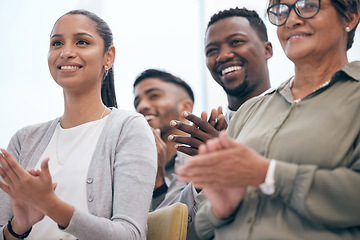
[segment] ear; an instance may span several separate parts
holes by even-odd
[[[181,117],[183,115],[181,114],[185,111],[190,112],[192,112],[194,103],[193,102],[192,100],[187,98],[187,99],[182,100],[178,105],[178,110]]]
[[[109,69],[113,66],[115,59],[115,48],[112,44],[107,51],[104,56],[104,66],[108,66],[109,68]]]
[[[273,50],[271,42],[268,41],[264,43],[265,50],[265,54],[266,60],[270,59],[273,55]]]
[[[359,11],[355,11],[357,12],[349,13],[348,12],[348,16],[350,20],[347,24],[347,25],[350,29],[350,31],[354,29],[353,28],[359,23],[360,14]]]

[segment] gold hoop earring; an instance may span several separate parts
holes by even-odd
[[[350,32],[350,30],[351,32],[350,27],[346,27],[345,30],[346,32]]]

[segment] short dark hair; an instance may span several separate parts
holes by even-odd
[[[245,9],[247,8],[239,8],[235,7],[237,8],[231,8],[227,10],[220,11],[212,16],[207,26],[207,29],[214,23],[222,19],[230,17],[242,17],[246,18],[249,22],[251,27],[256,31],[260,39],[267,43],[268,39],[267,30],[263,21],[259,16],[256,11]]]
[[[345,21],[349,22],[350,20],[349,16],[347,15],[350,13],[355,13],[360,11],[360,0],[331,0],[332,3],[335,8],[339,14]],[[348,50],[352,47],[354,40],[355,33],[359,22],[358,22],[354,28],[348,33],[348,40],[346,48]],[[270,7],[271,6],[280,2],[280,0],[269,0],[268,6]]]
[[[194,102],[194,94],[191,88],[185,81],[180,78],[173,75],[167,72],[162,70],[152,69],[148,69],[139,74],[139,75],[136,79],[133,85],[134,89],[139,83],[145,79],[150,78],[158,78],[166,82],[169,82],[177,85],[185,90],[193,102]]]
[[[62,16],[71,15],[83,15],[87,17],[94,22],[95,27],[97,31],[101,37],[104,41],[104,52],[106,52],[113,43],[113,35],[111,30],[109,26],[105,21],[95,14],[89,11],[85,10],[71,10]],[[117,107],[117,103],[114,84],[114,73],[113,67],[105,72],[102,80],[101,91],[101,95],[103,103],[108,107]]]

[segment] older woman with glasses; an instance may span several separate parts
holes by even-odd
[[[359,21],[359,12],[360,0],[270,0],[267,12],[271,23],[278,26],[277,30],[278,38],[288,58],[295,64],[295,75],[268,94],[251,99],[241,107],[231,121],[226,133],[222,132],[218,138],[210,140],[199,148],[199,155],[188,160],[177,172],[182,180],[194,182],[195,187],[202,188],[208,200],[201,207],[195,219],[197,232],[200,238],[207,239],[360,239],[360,192],[357,188],[360,184],[360,62],[348,62],[347,51],[352,45],[355,31]]]

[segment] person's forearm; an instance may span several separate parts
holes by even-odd
[[[49,198],[40,207],[43,212],[50,218],[55,222],[62,227],[66,228],[69,224],[74,212],[74,207],[71,205],[65,202],[60,199],[54,194]]]
[[[7,228],[8,227],[4,227],[3,231],[4,239],[5,240],[18,240],[18,239],[12,236],[9,232]]]
[[[13,218],[13,220],[11,222],[12,229],[16,234],[21,235],[27,232],[32,226],[28,227],[26,226],[22,226],[16,223]],[[3,232],[4,240],[17,240],[20,238],[17,238],[10,234],[10,233],[7,226],[6,225],[3,229]]]

